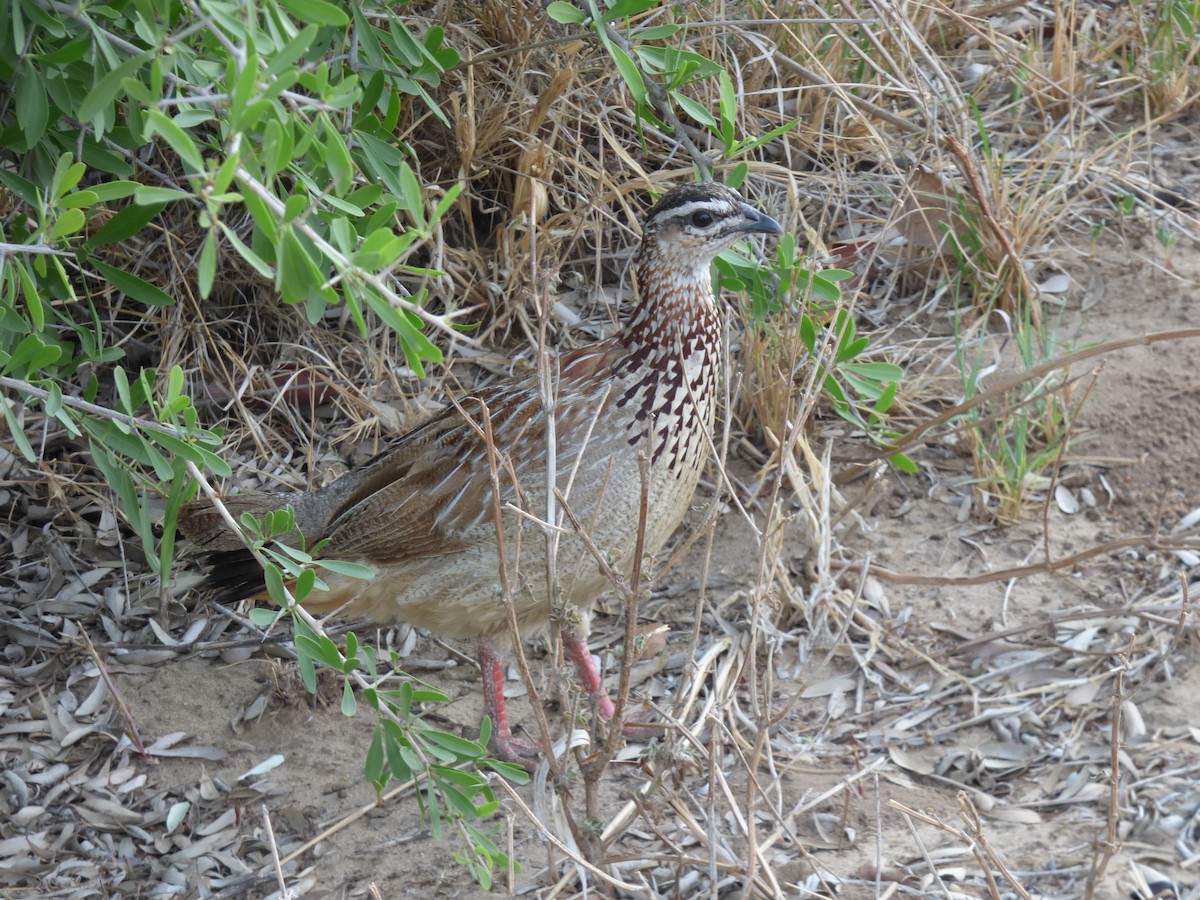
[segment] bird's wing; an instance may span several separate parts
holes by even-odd
[[[451,408],[437,418],[401,439],[401,443],[370,466],[370,471],[331,524],[323,555],[336,558],[357,558],[384,565],[466,549],[476,537],[472,530],[484,516],[492,517],[491,467],[488,461],[486,443],[456,409]]]
[[[463,550],[482,537],[485,526],[494,521],[492,466],[497,466],[503,505],[525,488],[541,489],[545,468],[545,419],[535,377],[530,375],[480,391],[402,437],[397,445],[358,473],[358,488],[346,498],[325,536],[330,540],[321,554],[330,558],[354,558],[385,565]],[[597,374],[612,362],[616,348],[594,346],[562,355],[557,382],[562,403],[558,410],[560,435],[594,416],[601,397],[588,406],[579,402],[580,386],[594,384]],[[484,418],[489,420],[495,454],[489,454]]]

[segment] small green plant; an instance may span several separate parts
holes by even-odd
[[[0,189],[6,214],[0,223],[0,374],[6,376],[0,401],[12,437],[27,460],[37,458],[20,420],[23,411],[38,406],[73,435],[84,435],[154,568],[169,572],[176,511],[188,489],[184,460],[224,475],[216,435],[199,428],[178,367],[162,382],[148,369],[132,375],[116,365],[126,352],[108,329],[109,311],[129,304],[151,316],[176,304],[175,285],[192,276],[202,298],[213,291],[221,254],[231,252],[315,321],[331,304],[344,302],[363,333],[369,312],[391,326],[410,366],[441,358],[421,326],[452,327],[421,307],[422,294],[406,291],[402,278],[424,279],[432,272],[409,261],[453,202],[458,188],[447,190],[431,208],[405,153],[389,139],[404,96],[416,97],[444,119],[427,90],[458,57],[435,27],[419,39],[395,16],[354,17],[358,67],[350,68],[340,48],[350,39],[348,13],[322,0],[271,2],[233,12],[224,4],[202,0],[198,10],[131,5],[102,10],[82,7],[45,12],[35,4],[19,2],[0,21],[0,83],[10,88],[12,101],[0,107]],[[161,266],[136,266],[167,216],[189,223],[202,237],[194,267],[163,280]],[[163,540],[156,545],[147,498],[155,494],[169,498]],[[145,408],[161,427],[147,429],[132,421]],[[132,158],[156,161],[136,181]]]
[[[1179,235],[1169,222],[1164,221],[1156,228],[1156,237],[1165,254],[1169,257],[1179,239]]]
[[[556,0],[547,7],[547,14],[560,23],[586,25],[593,30],[610,56],[632,99],[639,124],[646,122],[661,130],[672,131],[690,148],[690,140],[677,123],[680,111],[707,130],[719,142],[725,159],[732,160],[745,155],[796,128],[801,119],[795,118],[755,137],[738,137],[738,102],[733,80],[728,71],[716,61],[669,42],[687,35],[684,26],[670,22],[629,31],[627,38],[617,31],[616,25],[658,7],[669,17],[673,12],[659,0],[620,0],[602,12],[595,0],[587,0],[585,9],[564,0]],[[705,81],[714,77],[716,81],[716,115],[709,104],[698,100],[691,94]],[[693,159],[702,170],[708,165],[698,153],[693,153]]]
[[[389,783],[414,783],[414,795],[435,836],[441,837],[444,822],[454,823],[470,849],[469,854],[454,853],[483,887],[490,887],[495,868],[508,868],[510,861],[478,823],[495,812],[499,806],[485,772],[494,772],[515,783],[524,785],[530,776],[522,767],[487,756],[492,724],[485,716],[478,740],[468,740],[432,726],[416,711],[420,704],[450,703],[450,698],[435,687],[402,672],[402,658],[389,648],[390,670],[381,670],[378,650],[360,642],[354,631],[347,633],[341,648],[300,605],[315,591],[328,589],[317,572],[321,569],[354,578],[368,579],[374,574],[368,566],[320,557],[323,541],[307,548],[290,546],[289,541],[303,538],[295,529],[294,511],[289,507],[257,517],[246,512],[239,521],[264,567],[268,595],[278,608],[258,607],[251,610],[248,618],[259,627],[269,631],[284,617],[291,618],[299,670],[307,691],[317,693],[317,667],[324,667],[342,677],[341,713],[350,718],[358,713],[358,695],[376,713],[376,726],[364,763],[364,776],[381,798]]]
[[[1197,57],[1200,52],[1200,3],[1195,0],[1164,0],[1153,2],[1142,1],[1135,4],[1138,39],[1130,43],[1127,59],[1128,68],[1141,78],[1153,115],[1179,113],[1187,103],[1194,101],[1197,78]]]
[[[841,283],[853,277],[853,273],[842,269],[815,270],[797,251],[795,237],[785,233],[779,240],[774,257],[766,267],[735,249],[725,252],[716,261],[719,284],[725,289],[745,292],[749,299],[747,325],[757,343],[767,344],[766,359],[788,359],[791,354],[777,345],[790,330],[784,321],[796,321],[798,342],[817,369],[817,380],[836,413],[884,447],[900,436],[886,424],[904,370],[892,363],[867,359],[870,340],[857,334],[853,315],[840,305],[842,298]],[[786,395],[764,405],[778,409],[761,417],[777,421],[789,404]],[[779,372],[764,379],[790,392],[792,379]],[[914,471],[915,465],[901,452],[889,459],[904,471]],[[793,309],[799,305],[805,310],[797,316]]]
[[[1044,488],[1047,483],[1046,473],[1060,457],[1070,437],[1070,419],[1063,392],[1064,375],[1056,371],[1035,382],[1026,384],[969,410],[959,421],[971,450],[976,474],[974,486],[981,510],[990,510],[1001,522],[1010,523],[1020,520],[1031,490]],[[1051,336],[1040,332],[1026,318],[1013,331],[1014,345],[1018,349],[1021,366],[1027,370],[1051,357],[1054,348]],[[969,359],[965,341],[961,336],[955,345],[963,380],[964,399],[969,400],[980,394],[985,350],[980,346]]]

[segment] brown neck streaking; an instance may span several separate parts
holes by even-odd
[[[714,341],[719,352],[721,331],[708,263],[700,267],[681,267],[666,259],[658,242],[647,238],[638,250],[634,265],[639,302],[632,316],[617,339],[632,355],[640,357],[668,353],[685,358],[699,348],[699,342]]]
[[[636,411],[629,443],[635,445],[648,437],[650,461],[655,464],[665,457],[666,466],[679,474],[705,456],[714,410],[720,359],[723,351],[721,325],[716,306],[708,267],[671,267],[654,239],[643,242],[635,263],[640,303],[617,341],[627,350],[615,373],[634,378],[616,400],[618,408],[632,406]]]

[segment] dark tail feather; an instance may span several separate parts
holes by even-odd
[[[242,536],[229,528],[226,521],[205,497],[185,504],[178,518],[179,530],[206,552],[206,586],[220,601],[237,601],[265,593],[263,570],[245,547]],[[258,517],[290,505],[294,510],[296,529],[311,543],[325,534],[332,520],[364,482],[374,474],[374,468],[352,471],[320,491],[282,493],[246,492],[225,498],[222,503],[235,519],[248,512]],[[293,546],[301,543],[300,535],[293,532],[279,537]]]
[[[203,589],[212,592],[213,599],[219,602],[235,602],[250,598],[256,598],[265,593],[266,587],[263,569],[247,548],[237,550],[221,551],[207,554],[205,558],[206,576]]]

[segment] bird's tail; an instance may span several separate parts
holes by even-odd
[[[263,569],[246,546],[242,536],[233,530],[211,501],[203,499],[190,502],[181,509],[178,519],[178,526],[183,535],[205,550],[206,577],[203,588],[212,592],[217,601],[230,602],[263,596],[266,588]],[[222,503],[236,521],[247,512],[260,518],[266,514],[294,504],[303,494],[248,492],[225,498]]]

